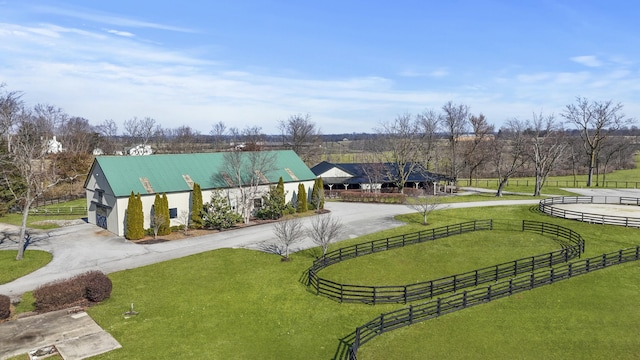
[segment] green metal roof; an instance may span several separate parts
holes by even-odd
[[[191,190],[189,181],[200,184],[202,189],[227,188],[232,187],[218,175],[225,170],[225,152],[216,153],[171,154],[140,156],[97,156],[93,166],[97,163],[102,170],[116,197],[128,196],[131,192],[144,194],[158,193],[182,192]],[[301,182],[315,179],[315,175],[298,156],[293,150],[280,150],[265,152],[274,155],[274,169],[263,175],[272,183],[277,183],[281,176],[285,182]],[[243,152],[239,154],[244,161],[250,156],[251,152]]]

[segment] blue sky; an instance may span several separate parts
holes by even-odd
[[[631,1],[333,1],[108,1],[58,1],[0,0],[0,83],[6,83],[8,89],[23,91],[27,104],[50,103],[61,107],[70,115],[87,117],[93,125],[112,118],[120,126],[126,118],[151,116],[166,129],[186,125],[206,134],[219,120],[232,127],[260,126],[265,133],[278,134],[277,122],[297,113],[308,114],[324,133],[372,132],[379,124],[407,112],[414,114],[429,109],[439,110],[447,101],[469,105],[472,114],[483,113],[497,128],[509,118],[529,119],[533,112],[557,115],[579,95],[593,100],[622,102],[626,116],[640,118],[640,26],[637,18],[640,6]]]

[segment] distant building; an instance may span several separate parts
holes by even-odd
[[[392,179],[389,174],[397,173],[396,165],[392,163],[332,163],[324,161],[311,168],[311,170],[317,177],[322,177],[325,188],[331,190],[353,190],[378,191],[385,189],[392,189],[396,187]],[[421,165],[417,164],[409,175],[404,185],[407,188],[422,188],[434,193],[439,185],[448,185],[453,183],[452,179],[444,175],[435,173],[428,171]],[[409,163],[406,167],[406,172],[410,167]]]
[[[63,151],[62,143],[58,141],[54,135],[52,139],[48,141],[47,146],[47,153],[54,154],[55,154],[59,153]]]

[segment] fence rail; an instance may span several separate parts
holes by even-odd
[[[539,210],[551,216],[598,224],[605,224],[629,227],[640,227],[640,217],[628,217],[612,215],[596,214],[558,208],[557,205],[564,204],[599,204],[640,206],[640,198],[628,197],[598,196],[566,196],[564,197],[556,197],[544,199],[539,202]]]
[[[358,327],[355,331],[343,338],[335,357],[337,359],[343,359],[356,360],[359,347],[376,337],[386,332],[416,323],[469,307],[477,305],[525,291],[615,265],[640,260],[640,246],[636,246],[590,258],[573,262],[569,262],[558,266],[535,270],[526,275],[512,278],[508,280],[445,297],[436,299],[394,311],[382,314],[378,317]]]
[[[87,216],[87,206],[49,206],[41,208],[34,208],[30,209],[30,215],[35,216],[49,216],[70,215]]]
[[[478,187],[482,186],[487,187],[498,187],[500,180],[496,179],[475,179],[471,181],[468,179],[457,179],[457,186],[473,186]],[[603,188],[640,188],[640,182],[636,181],[603,181],[605,182],[596,183],[595,186]],[[547,180],[544,186],[553,187],[571,187],[575,188],[582,187],[588,187],[586,181],[560,180]],[[535,184],[535,179],[509,179],[506,185],[519,186],[529,186],[533,187]]]
[[[473,231],[493,229],[493,220],[477,220],[473,221],[385,239],[380,239],[343,248],[327,253],[323,258],[316,260],[308,271],[308,285],[314,289],[316,293],[341,302],[360,302],[372,304],[387,303],[405,303],[434,297],[525,273],[541,268],[563,263],[580,256],[584,251],[584,241],[580,235],[569,229],[553,224],[523,220],[521,230],[553,235],[562,246],[560,250],[507,262],[463,273],[418,283],[403,285],[371,286],[363,285],[344,284],[321,278],[317,273],[328,266],[349,259],[395,248]]]

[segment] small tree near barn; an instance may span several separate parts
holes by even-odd
[[[279,254],[283,256],[283,260],[287,261],[289,260],[290,250],[291,246],[303,240],[305,236],[305,230],[300,219],[298,218],[293,218],[288,220],[276,222],[273,226],[273,231],[276,237],[276,246]]]
[[[312,221],[309,231],[309,235],[315,244],[321,247],[323,252],[323,256],[326,255],[329,244],[336,239],[342,234],[344,226],[339,219],[330,217],[332,216],[325,214],[316,216]]]
[[[203,224],[202,214],[203,208],[203,203],[201,187],[199,183],[194,183],[192,192],[191,201],[191,223],[193,228],[197,229],[202,228]]]

